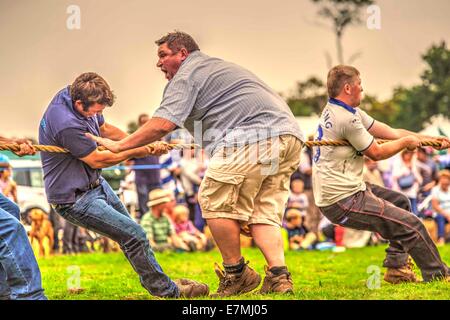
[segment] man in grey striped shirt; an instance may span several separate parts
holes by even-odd
[[[242,67],[202,53],[192,37],[182,32],[173,32],[156,41],[159,59],[157,65],[169,81],[165,89],[161,104],[149,121],[136,132],[123,140],[114,142],[106,139],[91,137],[112,151],[118,152],[156,141],[177,127],[185,127],[194,137],[196,143],[202,144],[211,157],[208,169],[200,187],[199,201],[203,214],[222,255],[225,272],[216,263],[216,270],[220,283],[217,293],[221,297],[253,291],[260,283],[261,278],[245,261],[240,252],[240,233],[251,235],[266,259],[268,265],[261,293],[278,292],[293,292],[292,280],[285,264],[283,245],[280,229],[288,195],[290,176],[299,164],[303,135],[290,109],[281,97],[252,73]]]

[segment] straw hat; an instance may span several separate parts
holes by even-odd
[[[168,190],[158,189],[153,189],[149,194],[149,200],[147,203],[148,207],[151,207],[160,204],[171,202],[173,197],[172,192]]]

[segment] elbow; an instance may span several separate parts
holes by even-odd
[[[376,161],[384,160],[386,158],[386,154],[383,149],[383,148],[379,146],[376,144],[372,144],[366,152],[364,152],[364,155],[370,158],[371,160]]]
[[[91,169],[101,169],[101,167],[97,164],[92,164],[90,165]]]
[[[176,126],[173,122],[166,120],[165,120],[157,126],[156,127],[158,131],[158,133],[162,136],[164,136],[173,131],[176,127]]]
[[[384,158],[382,154],[380,153],[375,153],[377,154],[373,155],[372,159],[373,161],[377,161],[384,160]]]
[[[101,169],[105,168],[104,164],[100,162],[96,161],[94,161],[89,163],[88,162],[89,167],[93,169]]]
[[[380,152],[371,152],[370,154],[366,154],[367,157],[374,161],[379,161],[384,159],[383,154]]]
[[[163,126],[158,129],[158,136],[162,138],[163,137],[170,133],[173,129],[172,129],[167,126]]]

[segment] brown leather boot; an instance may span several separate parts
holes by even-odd
[[[174,280],[174,282],[177,286],[179,290],[180,294],[180,297],[185,298],[191,298],[196,297],[207,296],[209,293],[209,289],[208,285],[193,280],[185,279],[177,279],[179,280]]]
[[[223,270],[220,267],[216,262],[215,265],[215,271],[220,280],[219,286],[216,293],[211,296],[217,296],[224,297],[234,295],[243,294],[251,291],[255,289],[259,285],[261,281],[261,277],[258,273],[248,266],[249,261],[247,261],[241,273],[236,274],[234,273],[227,273]]]
[[[400,268],[388,268],[384,276],[384,280],[392,284],[395,284],[411,282],[415,283],[419,281],[416,275],[413,270],[413,266],[414,266],[410,258],[408,261],[406,265]]]
[[[260,294],[275,293],[293,293],[293,282],[290,273],[286,271],[279,275],[275,275],[269,270],[267,266],[265,266],[265,271],[266,275],[264,279],[263,284],[260,290]]]

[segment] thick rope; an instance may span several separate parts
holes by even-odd
[[[69,151],[63,148],[55,146],[47,145],[33,145],[34,149],[38,151],[53,153],[68,153]],[[199,147],[198,145],[194,144],[167,144],[167,150],[177,149],[181,149],[185,148],[192,149]],[[20,151],[20,148],[18,144],[0,144],[0,151],[5,150],[16,152]],[[150,148],[150,154],[153,154],[155,147],[152,143],[146,146]],[[105,147],[101,146],[96,149],[102,151],[108,150]]]
[[[306,141],[305,144],[307,147],[322,146],[348,146],[351,144],[346,140],[324,140],[320,141]],[[68,153],[67,150],[59,147],[47,145],[33,145],[36,151],[40,151],[54,153]],[[189,149],[199,148],[200,146],[193,144],[167,144],[167,150],[188,148]],[[20,148],[18,144],[0,144],[0,150],[7,150],[15,152],[20,151]],[[440,147],[441,143],[435,140],[422,140],[421,143],[422,146]],[[380,144],[389,142],[394,140],[375,140]],[[151,155],[154,148],[152,144],[146,145],[151,149],[150,153]],[[105,147],[101,146],[97,148],[100,151],[108,150]]]
[[[323,140],[319,141],[306,141],[305,144],[307,147],[322,146],[348,146],[351,144],[346,140]],[[422,140],[421,143],[422,146],[440,147],[441,143],[435,140]],[[378,144],[381,144],[389,142],[395,140],[376,140]]]

